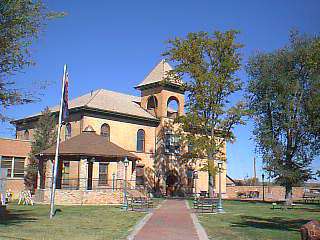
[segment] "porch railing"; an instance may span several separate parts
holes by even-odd
[[[56,184],[56,189],[73,190],[123,190],[124,184],[124,180],[122,179],[104,179],[94,178],[90,179],[86,178],[67,178],[59,179],[58,177]],[[133,189],[140,189],[145,187],[141,185],[136,185],[136,181],[132,180],[127,180],[127,188],[128,190]],[[45,183],[45,188],[51,188],[52,182],[52,178],[46,178]]]

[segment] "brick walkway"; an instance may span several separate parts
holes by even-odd
[[[155,211],[151,217],[133,239],[137,240],[199,240],[197,232],[190,214],[190,210],[187,208],[185,200],[168,200],[164,202],[160,208],[155,210]]]

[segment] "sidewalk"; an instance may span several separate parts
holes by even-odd
[[[187,208],[185,200],[166,200],[158,210],[157,208],[151,217],[133,239],[137,240],[199,240],[196,228],[190,214],[190,210]]]

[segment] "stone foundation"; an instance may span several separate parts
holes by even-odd
[[[100,190],[71,190],[57,189],[55,195],[55,204],[62,205],[76,205],[80,204],[93,205],[121,204],[122,204],[123,200],[123,192],[118,190],[114,191],[108,189]],[[50,189],[38,189],[34,197],[35,204],[36,203],[50,204]]]

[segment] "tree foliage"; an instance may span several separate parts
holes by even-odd
[[[320,144],[320,119],[319,117],[320,107],[320,37],[302,36],[296,33],[291,33],[290,42],[287,46],[271,53],[260,53],[252,57],[247,66],[247,72],[250,78],[248,89],[248,99],[250,108],[253,112],[255,123],[254,133],[257,146],[263,158],[266,169],[276,181],[279,184],[286,187],[286,197],[291,197],[292,186],[296,185],[313,177],[310,165],[315,156],[319,154]]]
[[[9,106],[13,105],[30,103],[37,100],[36,96],[21,89],[17,88],[16,83],[13,79],[14,75],[29,66],[34,64],[31,58],[31,46],[34,40],[38,38],[48,20],[52,18],[65,15],[62,13],[49,12],[45,6],[42,0],[2,0],[0,3],[0,105],[1,109],[0,116],[0,120],[4,120],[6,119],[2,111]]]
[[[180,136],[183,141],[190,146],[186,159],[192,159],[192,161],[209,157],[210,159],[204,166],[203,170],[208,170],[211,176],[215,173],[214,165],[212,160],[218,159],[223,160],[227,160],[222,150],[226,141],[235,141],[235,136],[232,131],[235,125],[240,124],[245,124],[242,118],[246,113],[244,102],[232,103],[229,96],[242,89],[242,81],[234,75],[241,66],[241,58],[238,51],[243,45],[234,42],[238,31],[232,31],[220,32],[217,31],[212,34],[205,32],[189,33],[185,39],[177,38],[169,41],[169,48],[164,54],[168,60],[175,63],[175,69],[169,74],[169,78],[174,78],[178,79],[183,77],[188,80],[184,84],[187,95],[186,104],[186,114],[178,118],[181,128]],[[213,185],[213,178],[211,177],[211,186]]]
[[[33,140],[31,146],[31,151],[29,155],[29,160],[30,162],[27,170],[28,174],[27,174],[25,179],[26,185],[32,189],[33,188],[38,171],[40,175],[41,180],[45,173],[45,166],[43,162],[36,157],[44,150],[52,146],[56,143],[56,138],[57,134],[56,129],[56,120],[54,116],[49,109],[50,108],[45,108],[42,112],[42,114],[39,119],[33,134]],[[45,183],[40,182],[40,186]]]

